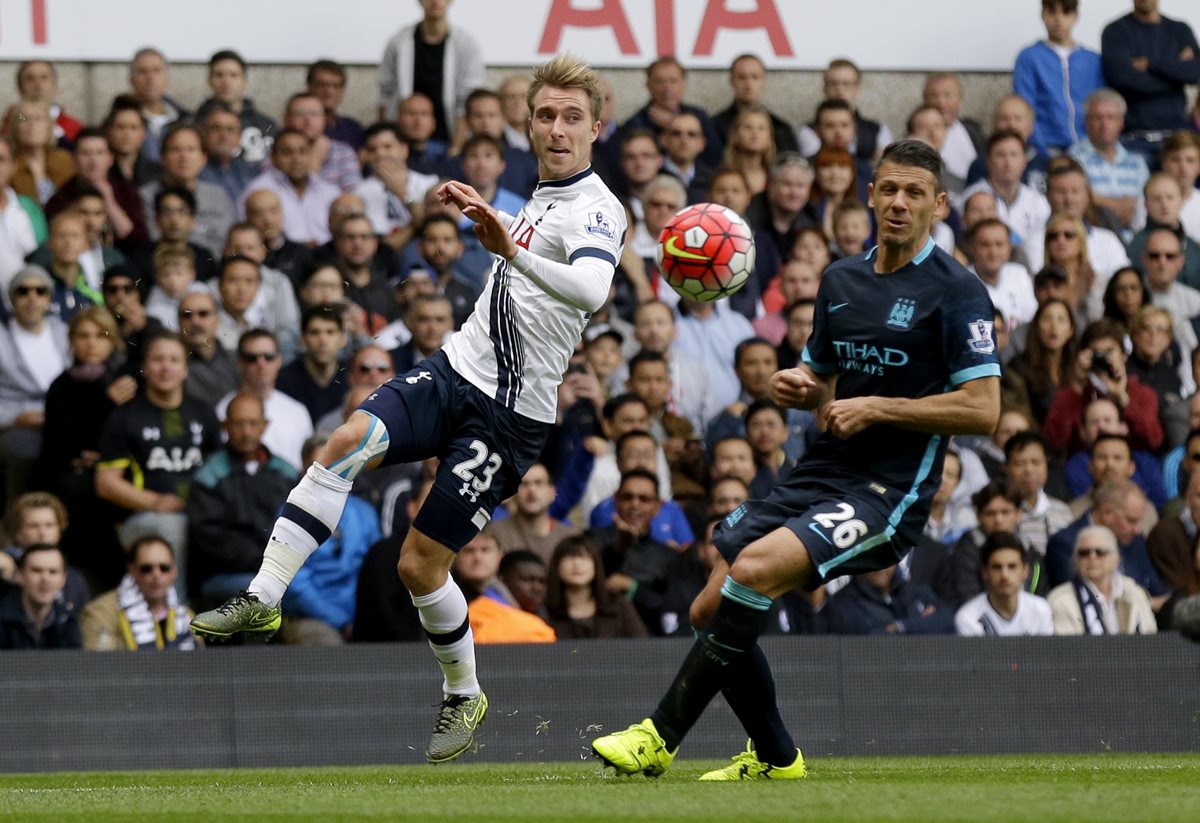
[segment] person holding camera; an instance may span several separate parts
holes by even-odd
[[[1051,450],[1061,455],[1074,453],[1084,446],[1082,431],[1085,410],[1089,402],[1099,397],[1111,398],[1128,428],[1130,441],[1134,449],[1156,451],[1163,442],[1163,431],[1158,415],[1158,394],[1151,388],[1144,385],[1126,370],[1127,356],[1123,347],[1124,330],[1120,323],[1103,317],[1085,327],[1072,375],[1068,382],[1059,389],[1044,422],[1043,431]]]

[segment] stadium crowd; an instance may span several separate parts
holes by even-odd
[[[44,60],[22,63],[0,142],[0,493],[6,513],[0,557],[0,648],[193,649],[188,604],[208,608],[245,587],[258,567],[276,513],[317,447],[381,381],[410,372],[468,317],[492,264],[463,215],[430,194],[442,178],[466,180],[497,208],[515,215],[539,181],[526,130],[528,80],[516,73],[494,89],[483,86],[485,49],[445,19],[445,3],[423,3],[425,16],[390,39],[380,66],[379,120],[367,126],[339,112],[348,74],[336,61],[316,60],[277,120],[246,97],[248,64],[235,51],[217,51],[208,64],[212,95],[193,110],[171,96],[167,57],[148,47],[130,61],[129,85],[100,124],[84,125],[57,104],[55,68]],[[992,437],[955,439],[924,536],[898,566],[780,598],[772,626],[780,633],[1119,634],[1170,628],[1173,605],[1200,589],[1200,137],[1200,105],[1187,111],[1187,86],[1200,81],[1200,48],[1191,29],[1144,0],[1105,28],[1098,52],[1072,40],[1076,0],[1042,0],[1047,37],[1016,56],[1012,84],[987,127],[961,116],[963,86],[952,72],[930,74],[905,129],[941,152],[953,209],[937,223],[935,241],[978,275],[995,303],[994,335],[1005,364],[1001,421]],[[558,423],[541,460],[454,565],[478,643],[691,634],[689,607],[714,561],[712,526],[750,497],[762,497],[823,430],[821,414],[776,407],[768,396],[770,374],[797,364],[811,328],[821,273],[831,261],[870,249],[874,227],[865,189],[891,131],[856,107],[861,71],[845,58],[824,71],[824,98],[808,123],[790,123],[762,105],[770,73],[749,53],[729,66],[730,103],[714,113],[687,101],[687,70],[670,56],[646,68],[647,102],[623,123],[612,122],[612,86],[592,163],[628,207],[630,230],[610,301],[592,320],[560,388]],[[414,463],[363,474],[336,531],[299,572],[284,601],[283,642],[324,644],[425,639],[395,568],[403,536],[430,485],[431,465]],[[756,233],[756,271],[741,292],[715,304],[684,300],[663,281],[654,258],[657,234],[678,209],[705,200],[739,211]]]

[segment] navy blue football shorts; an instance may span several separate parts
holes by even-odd
[[[494,508],[516,491],[523,475],[539,457],[551,426],[519,414],[489,397],[452,369],[446,354],[439,352],[385,383],[357,408],[378,417],[387,428],[390,443],[382,465],[413,462],[436,456],[440,461],[434,484],[413,525],[423,534],[457,552],[486,525]]]
[[[869,481],[822,480],[793,471],[777,485],[765,499],[747,501],[717,524],[713,543],[731,567],[743,548],[781,527],[791,530],[804,543],[816,571],[805,587],[813,590],[831,578],[882,569],[897,563],[913,544],[910,535],[920,534],[926,516],[910,510],[905,504],[906,492]]]

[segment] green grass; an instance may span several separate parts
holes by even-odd
[[[793,783],[698,784],[695,779],[710,763],[684,760],[660,780],[612,777],[589,763],[297,769],[267,769],[49,774],[0,776],[0,819],[59,821],[212,821],[242,819],[301,821],[397,820],[446,821],[684,821],[688,823],[748,821],[1021,821],[1052,823],[1059,821],[1195,821],[1200,819],[1200,755],[1108,755],[821,759],[810,762],[810,778]]]

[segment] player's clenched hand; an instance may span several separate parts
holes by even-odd
[[[440,186],[436,192],[439,202],[444,204],[451,203],[461,210],[472,202],[483,202],[482,198],[474,188],[464,183],[456,181],[448,181]]]
[[[810,403],[810,394],[819,388],[817,381],[805,370],[797,368],[778,371],[770,378],[769,389],[772,400],[781,407],[808,407]]]
[[[828,430],[838,438],[845,439],[853,436],[878,421],[877,406],[880,398],[872,397],[854,397],[833,401],[827,407],[825,412]]]

